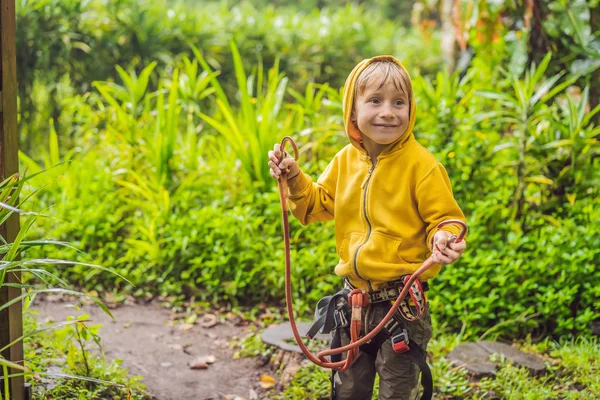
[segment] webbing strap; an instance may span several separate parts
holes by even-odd
[[[432,374],[429,366],[426,361],[426,352],[419,346],[415,343],[411,342],[409,351],[405,353],[414,363],[418,365],[421,371],[421,384],[423,388],[423,394],[419,400],[429,400],[432,398],[433,390],[433,383]]]
[[[348,289],[342,289],[332,296],[326,296],[318,301],[315,311],[315,321],[311,326],[306,334],[306,337],[311,338],[315,337],[318,333],[326,334],[330,333],[333,328],[339,326],[344,326],[343,322],[346,313],[345,311],[350,312],[350,308],[347,302],[348,295],[351,291]],[[339,300],[346,300],[340,311],[337,305]]]
[[[410,341],[409,350],[403,354],[407,356],[411,361],[418,365],[421,371],[421,384],[423,388],[423,394],[419,400],[431,400],[433,392],[433,383],[432,374],[429,366],[426,361],[426,352],[418,345],[414,342]],[[383,328],[370,343],[360,346],[360,350],[368,354],[372,357],[376,357],[379,350],[383,343],[393,334]]]

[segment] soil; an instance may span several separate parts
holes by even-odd
[[[85,305],[79,310],[75,310],[73,302],[45,299],[37,301],[34,309],[39,312],[38,318],[42,323],[48,320],[61,321],[67,317],[88,314],[92,324],[102,324],[99,334],[101,338],[102,349],[108,359],[123,359],[122,366],[128,369],[131,375],[141,375],[148,392],[157,400],[239,400],[263,398],[259,384],[261,375],[273,375],[268,366],[260,366],[255,358],[233,358],[235,350],[230,343],[232,336],[243,337],[250,329],[234,319],[218,318],[211,314],[199,317],[195,324],[186,324],[182,320],[176,321],[174,313],[156,303],[121,305],[111,310],[115,321],[96,305]],[[189,365],[201,357],[214,356],[215,362],[204,365],[205,369],[191,369]]]

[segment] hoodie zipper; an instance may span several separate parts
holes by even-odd
[[[360,250],[368,241],[372,230],[372,226],[368,217],[367,212],[367,194],[369,185],[375,166],[373,163],[368,172],[368,177],[364,185],[363,200],[363,214],[367,223],[368,229],[367,235],[365,240],[356,250],[354,260],[354,271],[359,278],[364,280],[368,283],[369,290],[373,290],[372,285],[370,281],[365,279],[359,274],[358,269],[358,255]]]

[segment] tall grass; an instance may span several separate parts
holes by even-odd
[[[27,199],[18,200],[27,181],[36,178],[35,174],[24,178],[14,175],[0,183],[0,224],[6,223],[7,219],[15,214],[23,215],[24,219],[14,241],[8,243],[4,237],[0,237],[3,243],[0,247],[0,287],[9,287],[17,288],[20,294],[8,301],[0,305],[0,312],[15,304],[23,302],[25,311],[39,294],[62,294],[80,297],[86,297],[94,302],[105,312],[112,317],[111,313],[100,299],[87,293],[73,289],[70,283],[61,278],[58,270],[77,265],[90,269],[102,270],[113,274],[119,278],[127,280],[122,276],[105,267],[99,265],[59,259],[47,258],[31,258],[24,255],[24,251],[33,247],[58,246],[70,247],[70,243],[53,240],[26,240],[27,235],[35,222],[44,216],[38,213],[22,211],[23,206]],[[28,368],[6,359],[0,355],[0,365],[3,371],[1,375],[4,386],[4,395],[6,399],[10,399],[9,377],[32,374]],[[11,347],[32,336],[51,329],[57,329],[66,325],[78,323],[82,321],[65,321],[26,333],[0,348],[0,354]],[[17,282],[8,282],[7,274],[17,274],[23,278]],[[112,385],[111,381],[93,380],[99,383]],[[90,380],[90,378],[73,376],[72,378]],[[9,368],[15,371],[20,371],[9,374]],[[57,375],[49,373],[41,373],[50,376]]]
[[[230,42],[236,79],[238,87],[239,105],[235,109],[225,94],[221,85],[216,77],[210,80],[217,97],[216,102],[219,115],[212,117],[201,112],[200,116],[224,138],[231,147],[231,157],[240,161],[240,165],[252,180],[266,187],[270,179],[267,166],[264,161],[264,156],[283,136],[293,135],[296,124],[296,114],[291,110],[285,110],[282,106],[288,80],[279,70],[279,61],[268,71],[266,82],[263,82],[264,78],[263,65],[259,64],[257,70],[249,77],[246,72],[239,52],[234,42]],[[206,71],[212,73],[211,69],[198,50],[194,49],[197,57]]]

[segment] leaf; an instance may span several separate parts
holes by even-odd
[[[212,364],[216,362],[216,357],[212,355],[208,355],[204,356],[201,356],[196,358],[192,361],[189,364],[190,369],[207,369],[209,364]]]
[[[216,315],[212,314],[205,314],[200,321],[200,325],[204,328],[209,328],[213,327],[219,323],[218,318]]]
[[[259,383],[262,389],[268,389],[274,386],[276,381],[275,380],[274,378],[268,375],[262,375],[260,378]]]
[[[543,176],[535,176],[533,177],[529,177],[525,178],[525,181],[532,182],[536,182],[536,183],[552,185],[553,184],[553,180]]]

